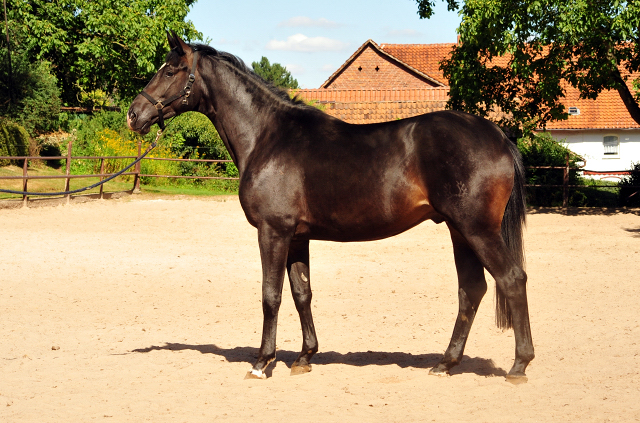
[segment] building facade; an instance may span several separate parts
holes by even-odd
[[[444,110],[448,99],[448,84],[439,68],[440,63],[449,53],[455,44],[378,44],[368,39],[356,52],[317,89],[297,90],[296,94],[307,100],[313,100],[323,105],[328,114],[350,123],[358,124],[375,123],[410,117],[439,110]],[[577,90],[568,89],[564,104],[570,115],[567,120],[549,123],[543,130],[551,133],[554,138],[565,143],[572,150],[586,159],[585,175],[597,178],[617,179],[626,174],[625,170],[630,169],[633,162],[640,162],[640,126],[630,116],[616,91],[604,91],[595,101],[580,99]]]

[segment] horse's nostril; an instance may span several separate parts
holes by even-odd
[[[135,112],[131,111],[129,113],[129,117],[130,121],[135,121],[137,118],[137,116]]]

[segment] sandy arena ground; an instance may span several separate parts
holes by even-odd
[[[301,346],[299,321],[286,283],[278,334],[278,361],[270,367],[268,380],[244,380],[259,347],[262,319],[260,299],[260,263],[255,230],[246,222],[237,198],[169,200],[140,196],[55,207],[0,210],[0,422],[302,422],[627,422],[640,420],[640,213],[579,212],[568,217],[557,211],[530,213],[526,237],[531,321],[537,357],[528,368],[529,383],[517,386],[504,381],[515,355],[512,331],[503,332],[494,327],[493,279],[475,322],[462,362],[447,379],[429,376],[427,371],[439,360],[448,343],[457,311],[457,282],[447,227],[427,222],[395,238],[375,242],[346,244],[311,242],[313,307],[320,346],[311,374],[290,377],[289,368]]]

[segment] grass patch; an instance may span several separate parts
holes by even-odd
[[[230,190],[213,187],[204,187],[160,185],[155,186],[151,185],[141,185],[141,191],[145,193],[157,194],[174,195],[206,196],[233,195],[238,193],[237,189],[235,190]]]

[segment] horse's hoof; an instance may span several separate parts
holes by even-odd
[[[306,364],[308,365],[294,365],[291,367],[291,371],[290,375],[292,376],[295,375],[299,375],[311,372],[312,369],[310,364]]]
[[[442,377],[446,377],[450,376],[449,371],[445,368],[439,367],[441,366],[436,366],[429,371],[429,375],[437,376]]]
[[[525,384],[528,380],[527,376],[523,373],[521,374],[507,374],[506,377],[506,381],[507,381],[515,385]]]
[[[255,370],[253,369],[248,372],[247,373],[244,379],[266,379],[267,377],[265,373],[260,370]]]

